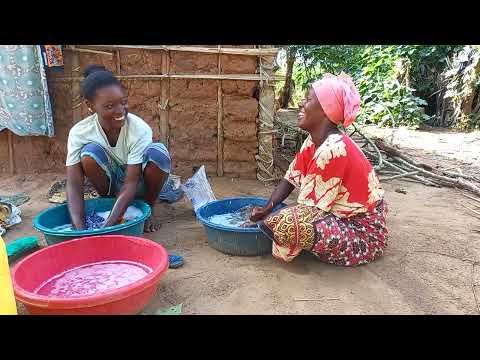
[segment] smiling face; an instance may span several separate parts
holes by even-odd
[[[300,128],[308,132],[312,132],[317,128],[324,122],[329,121],[318,100],[312,87],[310,87],[306,94],[306,96],[300,106],[298,117],[299,122],[298,125]]]
[[[93,101],[87,101],[87,106],[97,113],[100,123],[105,130],[120,129],[125,123],[128,112],[128,99],[123,88],[116,84],[104,87],[97,90]]]

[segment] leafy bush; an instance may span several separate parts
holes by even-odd
[[[430,119],[422,107],[427,105],[426,101],[414,95],[414,90],[409,84],[409,72],[412,62],[402,56],[401,47],[391,46],[368,46],[362,54],[363,67],[359,76],[355,79],[359,90],[362,96],[362,105],[359,121],[377,124],[381,126],[392,126],[405,125],[414,127]]]
[[[430,123],[435,112],[436,100],[435,93],[439,85],[437,79],[446,66],[446,59],[459,47],[448,45],[350,45],[322,46],[301,45],[296,47],[298,59],[293,72],[293,76],[296,86],[292,104],[297,105],[309,84],[327,72],[338,74],[343,71],[351,75],[357,85],[362,98],[362,105],[359,121],[384,126],[394,126],[405,125],[415,127],[422,123]]]
[[[480,50],[478,46],[465,46],[448,62],[448,66],[440,76],[443,91],[439,95],[436,124],[443,126],[452,126],[463,130],[480,129]]]

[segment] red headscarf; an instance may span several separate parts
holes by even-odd
[[[344,127],[347,127],[354,122],[360,109],[360,95],[351,78],[347,74],[341,73],[338,77],[331,74],[327,74],[320,80],[315,82],[312,86],[319,101],[329,120],[336,124],[343,124]]]

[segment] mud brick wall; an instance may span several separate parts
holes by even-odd
[[[9,159],[8,140],[8,136],[6,131],[2,131],[1,133],[0,131],[0,173],[7,173],[9,170]]]
[[[205,164],[208,175],[217,175],[217,157],[218,87],[221,83],[223,102],[223,122],[224,132],[223,161],[224,177],[256,178],[256,165],[255,156],[258,150],[257,129],[258,101],[254,96],[258,81],[194,79],[169,79],[123,79],[122,82],[129,94],[129,111],[141,117],[152,127],[155,142],[168,135],[168,145],[173,161],[173,172],[183,176],[190,176],[195,168]],[[222,74],[256,74],[259,60],[255,56],[214,54],[170,51],[167,58],[162,50],[121,49],[118,57],[101,54],[64,52],[65,65],[63,70],[48,71],[48,75],[54,118],[55,137],[51,139],[44,137],[23,137],[13,136],[15,169],[17,173],[25,173],[64,170],[69,130],[75,122],[89,115],[86,106],[81,104],[78,111],[73,109],[75,104],[81,103],[75,97],[74,81],[60,80],[66,77],[81,76],[81,72],[75,72],[73,68],[74,56],[78,57],[80,71],[89,64],[96,63],[102,64],[115,73],[120,69],[120,75],[158,75],[166,65],[161,62],[166,59],[170,74],[218,74],[219,56]],[[7,131],[0,133],[0,173],[8,173],[9,167]],[[161,134],[162,98],[162,88],[168,102],[166,118],[168,122],[168,134]],[[74,114],[78,114],[78,118],[74,120]],[[247,45],[239,47],[254,47]]]

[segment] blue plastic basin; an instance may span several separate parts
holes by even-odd
[[[197,217],[204,227],[206,231],[209,245],[220,252],[231,255],[246,256],[257,256],[271,253],[272,249],[272,241],[256,227],[252,228],[242,228],[225,226],[213,223],[208,220],[211,216],[234,212],[239,209],[248,205],[263,206],[267,205],[268,199],[253,197],[244,197],[240,198],[228,198],[211,202],[204,205],[197,211]],[[273,210],[275,211],[285,206],[285,204],[280,204]]]
[[[145,220],[151,215],[151,207],[146,203],[140,200],[136,200],[131,204],[142,211],[143,215],[135,220],[101,229],[92,230],[70,231],[69,232],[53,230],[54,228],[71,222],[67,204],[60,205],[46,210],[38,214],[34,219],[33,225],[35,229],[43,233],[45,237],[47,244],[50,245],[77,238],[99,235],[112,234],[138,236],[143,234]],[[111,211],[116,200],[115,198],[98,198],[94,199],[86,200],[85,205],[85,213],[94,210],[98,212]]]

